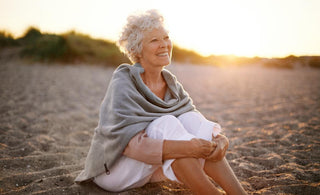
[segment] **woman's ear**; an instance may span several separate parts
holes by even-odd
[[[141,58],[142,57],[141,52],[139,53],[135,52],[134,49],[135,48],[132,48],[130,49],[132,54],[137,58]]]
[[[142,58],[142,54],[140,53],[138,53],[134,56],[137,56],[135,57],[139,59]]]

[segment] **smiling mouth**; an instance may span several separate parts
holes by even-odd
[[[161,57],[165,57],[169,56],[168,52],[164,52],[164,53],[157,54],[157,56]]]

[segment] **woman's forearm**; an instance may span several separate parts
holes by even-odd
[[[188,141],[184,140],[165,140],[163,141],[162,160],[172,159],[183,158],[205,158],[211,154],[214,150],[216,146],[214,143],[201,139],[194,138],[194,139]]]
[[[189,141],[181,140],[164,140],[163,142],[162,159],[164,160],[171,159],[184,158],[189,157],[188,150],[190,150],[189,145]]]

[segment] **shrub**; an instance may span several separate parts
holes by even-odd
[[[25,33],[22,38],[19,39],[19,41],[23,44],[32,44],[36,41],[41,37],[42,37],[42,33],[37,28],[33,27],[29,27]]]
[[[320,56],[312,56],[309,58],[311,58],[309,62],[309,66],[315,68],[320,68]]]
[[[0,31],[0,48],[2,48],[10,46],[17,46],[19,45],[18,41],[15,40],[11,34],[4,31]]]
[[[183,49],[177,46],[175,46],[173,47],[172,56],[172,60],[174,61],[186,63],[197,64],[207,64],[207,59],[194,51],[190,50]]]
[[[95,63],[112,65],[116,66],[122,63],[126,62],[130,62],[128,58],[123,55],[115,44],[107,41],[97,39],[93,39],[89,36],[73,32],[63,35],[66,40],[68,47],[68,59],[74,62],[81,61],[89,63]]]
[[[25,46],[25,47],[21,52],[21,56],[24,57],[28,57],[36,61],[44,61],[48,62],[57,61],[63,61],[66,56],[67,51],[67,47],[66,42],[64,38],[60,36],[47,34],[48,35],[42,35],[39,37],[31,36],[26,40],[30,40],[34,39],[33,44],[29,44]]]
[[[294,68],[293,63],[290,59],[282,58],[275,58],[271,59],[267,59],[263,60],[263,63],[262,63],[264,67],[273,68],[279,68],[288,69],[292,69]]]

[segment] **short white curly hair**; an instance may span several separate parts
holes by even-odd
[[[162,15],[156,10],[149,10],[147,11],[139,14],[131,15],[127,18],[127,22],[122,31],[117,42],[117,45],[122,52],[128,56],[130,60],[134,63],[139,62],[139,58],[136,56],[141,53],[142,49],[143,32],[146,31],[150,31],[156,28],[158,28],[162,27],[166,29],[164,23],[164,19]]]

